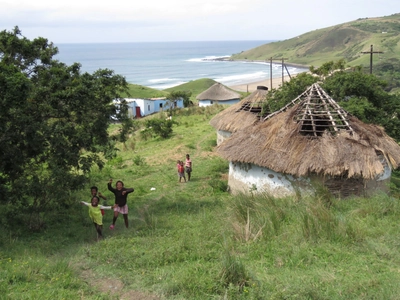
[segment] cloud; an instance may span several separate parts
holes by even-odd
[[[54,42],[109,42],[207,40],[239,40],[250,39],[269,40],[286,39],[312,30],[331,26],[365,17],[383,16],[395,13],[399,0],[387,0],[383,6],[381,1],[371,0],[366,3],[360,0],[327,0],[323,2],[319,0],[201,0],[150,0],[136,1],[114,0],[110,2],[87,0],[54,1],[42,0],[30,1],[22,0],[0,0],[0,27],[10,30],[15,26],[19,26],[23,34],[29,38],[43,36]]]

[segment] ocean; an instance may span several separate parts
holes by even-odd
[[[82,71],[91,73],[99,69],[111,69],[117,74],[124,76],[129,83],[137,84],[161,90],[201,78],[210,78],[225,85],[235,85],[270,79],[270,62],[221,61],[212,59],[226,57],[273,41],[214,41],[202,42],[163,42],[129,43],[75,44],[57,44],[59,51],[55,58],[68,65],[78,61],[82,66]],[[282,73],[281,64],[273,64],[272,77],[280,77]],[[289,73],[294,74],[305,71],[304,69],[287,66]]]

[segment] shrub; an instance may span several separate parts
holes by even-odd
[[[146,164],[145,158],[140,156],[141,155],[136,155],[133,159],[133,163],[138,166],[145,166]]]
[[[157,119],[153,118],[155,119],[150,119],[146,120],[145,124],[146,130],[148,130],[155,135],[165,139],[170,137],[172,135],[173,131],[172,127],[176,122],[172,120]],[[142,133],[144,132],[146,131],[142,131]]]

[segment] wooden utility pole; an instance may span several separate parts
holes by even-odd
[[[284,61],[285,59],[289,59],[287,58],[281,58],[282,62],[282,87],[284,83],[284,67],[285,69]]]
[[[373,58],[373,54],[384,53],[380,51],[373,51],[373,45],[370,46],[370,51],[364,51],[360,53],[365,54],[370,54],[370,74],[372,74],[372,66]]]
[[[273,84],[272,81],[272,57],[270,57],[270,91],[271,91],[273,87],[272,84]]]
[[[287,58],[281,58],[282,62],[282,86],[284,82],[284,70],[286,69],[287,72],[290,78],[291,78],[290,74],[287,69],[285,63],[284,65],[284,60],[289,59]],[[270,90],[272,90],[273,86],[272,69],[272,62],[273,58],[271,56],[270,59]]]

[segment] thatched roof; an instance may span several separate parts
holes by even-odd
[[[219,154],[229,161],[249,163],[268,168],[277,172],[301,176],[306,176],[312,173],[323,175],[358,177],[372,179],[383,172],[386,162],[390,164],[392,168],[398,168],[400,163],[400,146],[384,132],[383,128],[370,124],[366,124],[344,111],[333,99],[324,92],[319,97],[307,97],[291,107],[281,111],[254,126],[249,126],[242,130],[235,133],[217,148]],[[317,85],[312,88],[321,92],[321,88]]]
[[[266,101],[266,95],[269,90],[259,86],[256,91],[255,91],[239,102],[230,106],[219,113],[210,120],[211,125],[218,130],[223,130],[231,132],[234,132],[247,126],[252,125],[259,121],[261,116],[262,110],[262,106]]]
[[[215,83],[209,88],[203,92],[199,94],[196,98],[198,100],[206,100],[221,101],[225,101],[235,99],[240,99],[240,94],[237,93],[229,89],[220,83]]]

